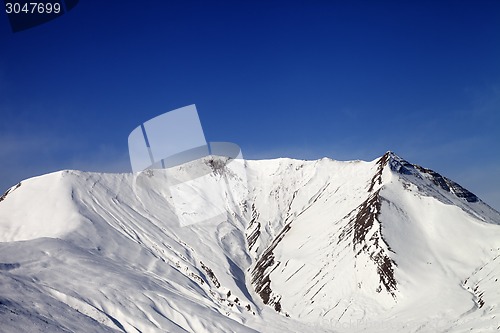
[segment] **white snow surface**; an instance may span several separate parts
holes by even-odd
[[[73,171],[63,171],[25,180],[0,197],[0,332],[452,332],[500,332],[500,214],[457,184],[429,170],[412,165],[390,151],[375,161],[337,161],[326,158],[314,161],[286,159],[244,161],[244,174],[232,171],[220,157],[209,157],[168,170],[151,170],[134,174],[108,174]],[[173,190],[171,176],[186,180],[186,173],[198,175]],[[190,224],[184,223],[180,214],[190,214]]]

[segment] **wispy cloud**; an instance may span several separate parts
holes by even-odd
[[[58,138],[49,133],[33,132],[28,135],[22,135],[10,132],[11,133],[0,133],[0,192],[27,178],[64,169],[74,169],[86,171],[105,172],[130,172],[130,165],[128,159],[128,153],[121,151],[110,145],[99,145],[95,147],[84,147],[80,144],[74,144],[70,141]]]

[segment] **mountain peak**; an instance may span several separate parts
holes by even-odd
[[[382,163],[384,167],[386,165],[389,163],[389,164],[394,161],[401,162],[401,161],[408,162],[394,152],[389,150],[381,156],[378,162],[380,161],[381,165]]]
[[[387,151],[383,156],[378,159],[376,163],[378,166],[376,174],[373,177],[368,191],[372,192],[377,184],[382,185],[382,174],[385,167],[388,166],[392,172],[398,174],[401,178],[414,184],[421,188],[425,187],[430,188],[434,187],[453,195],[470,203],[478,202],[479,198],[474,194],[455,182],[430,169],[422,167],[416,164],[412,164],[392,151]]]
[[[388,152],[383,156],[387,156],[387,162],[391,170],[406,179],[412,176],[413,180],[417,180],[418,183],[422,183],[422,181],[429,181],[438,188],[447,192],[470,203],[478,202],[479,198],[474,194],[455,182],[430,169],[422,167],[418,165],[410,163],[392,152]]]

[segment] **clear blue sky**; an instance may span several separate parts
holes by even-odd
[[[500,210],[500,1],[188,1],[106,1],[82,0],[72,11],[46,24],[15,34],[11,32],[6,15],[0,13],[0,192],[27,177],[67,168],[95,171],[130,171],[126,138],[130,131],[144,121],[169,110],[196,103],[208,141],[234,141],[241,146],[245,157],[251,159],[282,157],[313,159],[325,156],[340,160],[351,159],[372,160],[390,149],[412,162],[435,170],[465,186],[495,208]]]

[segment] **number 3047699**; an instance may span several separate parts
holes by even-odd
[[[48,2],[47,3],[39,2],[20,3],[14,2],[5,3],[6,13],[9,14],[59,14],[61,11],[61,4],[57,2],[52,3]]]

